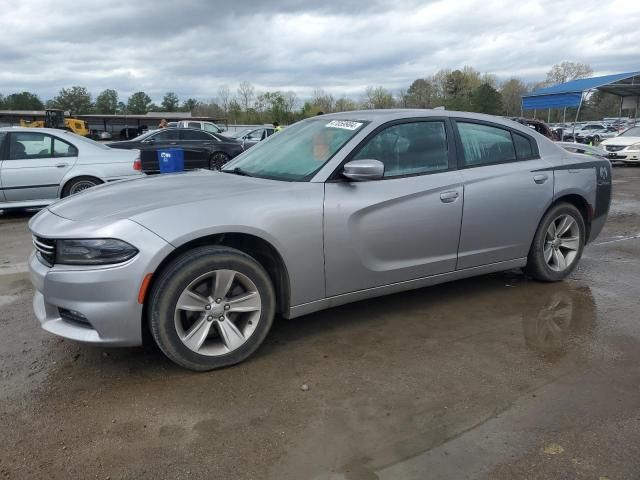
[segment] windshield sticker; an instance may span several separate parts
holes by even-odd
[[[364,124],[360,122],[350,121],[344,121],[334,120],[325,125],[326,128],[337,128],[349,130],[356,130]]]

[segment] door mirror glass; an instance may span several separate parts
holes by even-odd
[[[384,165],[381,161],[372,159],[362,159],[360,160],[354,160],[349,162],[344,165],[342,175],[347,178],[354,181],[363,181],[378,180],[384,177]]]

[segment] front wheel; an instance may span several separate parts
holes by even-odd
[[[223,152],[216,152],[211,156],[209,164],[209,170],[220,170],[222,166],[223,166],[230,160],[230,156]]]
[[[205,246],[189,251],[174,260],[160,275],[150,296],[150,324],[153,337],[160,348],[175,363],[192,370],[203,371],[229,366],[241,362],[253,353],[264,340],[272,324],[275,310],[275,294],[270,278],[264,269],[255,259],[235,249],[218,246]]]
[[[533,240],[528,257],[526,272],[537,280],[549,282],[561,281],[568,276],[576,266],[582,254],[585,242],[585,225],[583,217],[576,207],[567,203],[559,203],[551,208],[545,215],[539,225]]]

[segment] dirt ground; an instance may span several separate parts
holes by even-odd
[[[172,365],[156,348],[106,349],[84,346],[48,335],[37,327],[31,309],[31,289],[24,260],[30,248],[26,214],[0,217],[0,478],[87,479],[349,479],[640,479],[640,168],[621,167],[614,170],[614,199],[609,221],[600,237],[586,249],[580,265],[567,281],[557,284],[538,284],[515,272],[480,277],[354,304],[289,321],[278,320],[263,347],[248,362],[220,371],[196,374]]]

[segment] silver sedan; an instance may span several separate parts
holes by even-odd
[[[83,190],[99,184],[123,179],[144,176],[139,170],[139,151],[117,151],[97,142],[67,131],[45,128],[0,128],[0,210],[45,206],[60,198],[78,193]]]
[[[345,303],[507,269],[524,268],[529,275],[541,281],[561,281],[576,267],[585,245],[599,234],[606,220],[611,196],[611,169],[608,160],[566,151],[524,125],[496,117],[458,112],[420,110],[350,111],[304,120],[267,139],[230,162],[221,172],[202,171],[153,177],[98,187],[53,204],[30,221],[35,250],[30,259],[31,277],[36,290],[33,309],[44,330],[75,340],[108,346],[140,345],[146,329],[168,358],[193,370],[207,370],[241,362],[256,350],[267,335],[275,315],[292,318]]]

